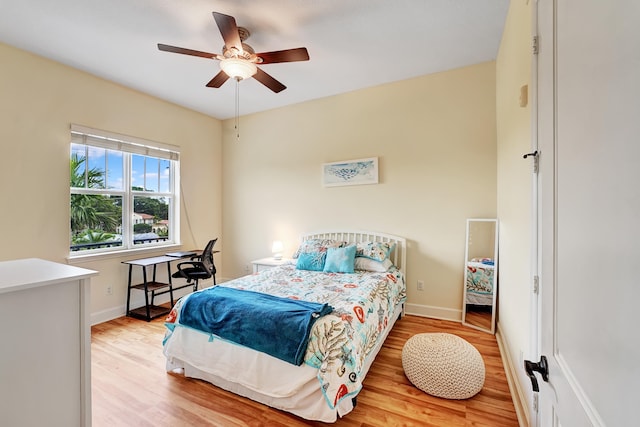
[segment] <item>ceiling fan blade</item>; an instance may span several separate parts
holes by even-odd
[[[158,43],[158,49],[162,51],[183,54],[193,56],[203,57],[206,58],[217,59],[217,55],[212,53],[183,48]]]
[[[289,62],[304,61],[309,60],[309,55],[307,49],[303,47],[299,48],[277,51],[261,53],[255,54],[262,59],[262,64]]]
[[[228,75],[222,71],[220,71],[217,75],[212,78],[206,85],[208,87],[214,88],[218,88],[228,80]]]
[[[273,91],[273,92],[278,93],[287,88],[281,83],[265,72],[258,68],[257,67],[257,73],[253,77],[261,83]]]
[[[226,47],[228,49],[235,47],[239,51],[243,51],[242,44],[236,23],[235,18],[231,16],[216,12],[213,12],[214,18],[220,31]]]

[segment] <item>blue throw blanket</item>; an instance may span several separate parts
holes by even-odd
[[[217,286],[189,295],[181,311],[179,322],[184,325],[213,334],[230,341],[268,354],[295,365],[301,365],[304,360],[310,332],[316,319],[333,311],[330,305],[283,298],[256,292]]]

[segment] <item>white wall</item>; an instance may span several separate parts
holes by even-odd
[[[530,313],[532,277],[531,260],[532,236],[532,160],[523,158],[523,154],[531,152],[531,103],[524,107],[520,106],[521,86],[526,85],[531,86],[531,6],[522,1],[511,1],[496,65],[497,163],[497,208],[500,221],[499,262],[499,294],[498,333],[506,345],[504,358],[511,362],[516,379],[514,393],[521,396],[522,401],[529,402],[530,388],[527,384],[528,378],[522,369],[523,357],[534,358],[530,353],[531,320]],[[529,410],[525,408],[518,416],[528,416]]]
[[[284,240],[286,257],[296,249],[299,233],[323,229],[352,228],[398,234],[409,239],[408,260],[408,310],[439,317],[460,318],[462,295],[466,217],[496,217],[496,201],[495,62],[482,64],[326,98],[252,115],[241,117],[239,141],[235,136],[233,119],[223,123],[223,199],[224,273],[231,277],[243,275],[250,260],[270,256],[271,241]],[[368,157],[379,157],[380,184],[374,185],[324,188],[321,183],[321,163]],[[416,280],[425,281],[425,291],[416,291]]]
[[[182,239],[186,247],[203,247],[208,239],[221,234],[221,121],[157,99],[0,43],[0,140],[4,162],[0,170],[2,242],[0,246],[0,260],[36,257],[64,263],[69,253],[69,158],[70,124],[74,123],[180,146],[183,195],[181,211]],[[95,320],[123,315],[126,298],[126,268],[120,261],[142,256],[130,254],[75,264],[101,272],[92,282],[91,310]],[[114,293],[108,296],[105,289],[111,285]]]

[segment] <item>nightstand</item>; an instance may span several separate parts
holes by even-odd
[[[272,257],[264,258],[252,261],[251,262],[253,266],[253,273],[255,273],[269,269],[274,267],[283,265],[291,262],[293,260],[289,258],[275,259]]]

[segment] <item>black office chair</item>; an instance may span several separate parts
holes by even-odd
[[[194,280],[193,290],[197,292],[199,280],[213,277],[214,287],[216,284],[216,269],[213,257],[213,248],[217,241],[217,237],[216,239],[210,240],[203,251],[202,254],[191,257],[189,261],[182,262],[177,265],[178,270],[171,276],[174,278],[185,278],[189,284]]]

